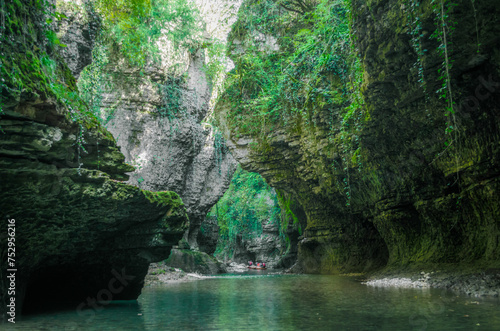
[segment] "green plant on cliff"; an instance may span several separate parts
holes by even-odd
[[[250,133],[264,136],[278,124],[295,123],[297,118],[302,119],[305,124],[315,124],[314,111],[331,105],[362,102],[362,98],[351,95],[361,80],[359,61],[351,51],[351,37],[348,19],[349,12],[347,2],[322,0],[316,5],[291,7],[283,2],[261,1],[248,1],[243,5],[241,14],[230,35],[230,47],[235,53],[240,42],[245,41],[246,52],[234,55],[236,68],[230,73],[226,83],[227,88],[224,97],[231,101],[230,125],[237,126],[242,134]],[[352,113],[346,108],[344,116],[349,117]]]
[[[59,48],[63,46],[52,31],[50,23],[54,20],[59,20],[65,17],[56,11],[53,4],[40,0],[26,0],[7,3],[2,2],[2,12],[1,16],[2,26],[2,41],[0,45],[0,66],[2,86],[0,97],[0,102],[5,108],[6,100],[10,103],[39,98],[44,99],[51,99],[62,105],[68,110],[67,115],[72,121],[77,122],[80,127],[80,131],[96,126],[98,122],[79,96],[74,78],[58,52]],[[77,142],[80,149],[84,148],[82,140],[77,138]],[[42,20],[42,16],[48,18]]]
[[[457,106],[454,100],[454,92],[452,86],[451,72],[453,65],[453,60],[451,59],[452,49],[451,35],[455,28],[457,22],[453,21],[451,17],[451,12],[458,5],[450,0],[432,0],[432,7],[435,17],[435,30],[431,36],[439,42],[438,52],[442,59],[441,67],[438,70],[441,86],[436,92],[445,103],[445,114],[446,118],[445,127],[445,133],[448,137],[445,142],[443,151],[439,153],[433,161],[450,151],[450,147],[454,146],[454,150],[452,156],[455,162],[455,169],[456,177],[453,185],[459,181],[459,149],[460,132],[457,119]]]
[[[160,62],[160,48],[167,45],[161,45],[162,37],[172,43],[171,49],[175,53],[176,48],[180,47],[193,48],[199,39],[200,28],[196,9],[193,4],[185,0],[95,0],[95,8],[103,17],[104,39],[108,46],[118,48],[122,55],[131,65],[141,67],[148,62]]]
[[[5,36],[5,4],[4,0],[0,0],[0,45],[4,45],[6,43]],[[3,101],[4,103],[3,93],[5,82],[5,80],[2,75],[0,78],[0,118],[4,112],[3,109]],[[3,69],[5,58],[3,51],[4,50],[0,48],[0,73],[3,73]],[[0,125],[0,130],[2,130],[1,126]]]
[[[414,64],[414,68],[417,70],[418,80],[423,91],[426,96],[426,101],[429,97],[427,89],[427,84],[425,78],[423,62],[423,58],[428,51],[428,50],[423,48],[422,43],[422,38],[424,37],[422,23],[420,15],[420,1],[416,0],[411,0],[404,8],[406,13],[407,19],[407,23],[408,33],[411,38],[411,45],[413,49],[417,55],[417,60]]]
[[[169,61],[178,57],[183,49],[193,51],[199,44],[201,27],[198,12],[191,2],[184,0],[144,0],[124,1],[94,0],[86,4],[86,10],[93,15],[97,15],[102,22],[102,26],[92,53],[93,62],[82,73],[79,80],[79,84],[83,97],[89,104],[93,112],[105,123],[112,118],[115,105],[106,109],[101,109],[102,95],[112,90],[116,84],[124,84],[124,79],[131,85],[137,85],[145,82],[154,86],[163,97],[162,102],[158,109],[159,117],[171,120],[184,113],[181,108],[181,91],[186,78],[173,74],[160,81],[153,81],[145,72],[148,66],[161,66],[164,59],[160,58],[162,53],[169,53]],[[139,75],[120,75],[110,70],[118,58],[124,58],[129,70]]]
[[[176,76],[168,77],[165,82],[159,83],[158,82],[157,86],[162,96],[161,104],[158,108],[158,112],[161,118],[166,118],[171,121],[178,117],[186,114],[186,110],[182,106],[182,98],[183,88],[187,77],[184,75],[182,76]]]
[[[113,116],[113,110],[101,109],[101,105],[103,98],[103,93],[111,87],[109,76],[106,72],[105,68],[109,61],[106,51],[101,43],[97,42],[92,52],[92,60],[91,64],[84,68],[80,75],[78,82],[78,87],[80,91],[82,99],[86,102],[93,114],[95,114],[104,124]]]
[[[234,250],[238,236],[245,240],[254,238],[261,235],[263,222],[279,222],[281,210],[278,203],[276,194],[260,175],[245,171],[239,166],[233,177],[229,188],[224,195],[212,209],[208,212],[207,217],[216,217],[219,227],[219,238],[215,255],[231,255]]]
[[[291,248],[291,243],[287,233],[290,226],[296,226],[298,231],[299,235],[302,235],[302,229],[298,219],[294,212],[292,210],[296,202],[286,195],[277,191],[277,197],[279,205],[281,210],[280,216],[280,236],[285,243],[286,243],[287,251]]]
[[[317,2],[285,1],[245,1],[240,10],[239,19],[235,24],[229,37],[229,54],[235,62],[235,69],[228,74],[225,92],[220,101],[228,112],[225,120],[236,136],[251,135],[260,141],[253,146],[261,153],[272,153],[272,149],[266,141],[271,133],[277,129],[283,129],[290,133],[313,132],[318,126],[327,132],[330,145],[336,145],[342,154],[338,164],[332,164],[332,172],[337,168],[343,172],[341,183],[348,207],[352,196],[350,179],[352,168],[362,169],[363,157],[359,143],[359,133],[369,116],[365,111],[360,87],[364,72],[353,44],[353,35],[350,24],[350,1],[338,0],[322,0]]]

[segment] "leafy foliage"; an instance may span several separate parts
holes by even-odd
[[[103,36],[107,44],[118,47],[122,55],[128,60],[131,65],[142,67],[149,61],[159,61],[159,44],[160,38],[165,38],[174,44],[175,49],[180,46],[186,47],[193,46],[199,36],[200,28],[197,23],[197,11],[193,4],[185,0],[95,0],[96,10],[102,15],[105,32]]]
[[[86,5],[86,10],[96,14],[102,22],[102,28],[97,39],[92,55],[93,59],[92,64],[85,68],[79,79],[79,85],[83,97],[90,106],[93,112],[106,124],[113,116],[113,109],[101,109],[101,102],[106,91],[111,91],[117,75],[109,70],[109,65],[116,62],[117,57],[125,59],[130,70],[137,70],[138,75],[119,75],[120,80],[127,79],[131,85],[137,85],[146,80],[157,89],[159,94],[163,96],[162,101],[158,108],[158,113],[161,118],[165,118],[171,121],[182,113],[181,104],[182,89],[186,77],[177,75],[168,76],[164,81],[151,81],[150,77],[144,73],[149,65],[160,65],[162,60],[160,55],[168,53],[168,57],[175,57],[181,49],[192,49],[198,46],[201,37],[198,12],[191,2],[184,0],[145,0],[123,1],[95,0]]]
[[[230,47],[236,67],[229,75],[225,97],[231,101],[229,124],[238,128],[241,134],[255,134],[265,136],[277,125],[294,124],[298,119],[307,124],[315,124],[314,114],[309,112],[336,105],[353,106],[345,108],[345,120],[351,118],[362,102],[359,96],[358,86],[361,79],[361,67],[358,59],[351,50],[352,45],[348,17],[350,13],[346,2],[338,0],[322,0],[318,4],[287,1],[247,1],[240,10],[244,11],[230,35]],[[245,53],[239,55],[238,44],[245,41]]]
[[[243,240],[255,238],[262,234],[262,224],[265,222],[273,222],[278,224],[280,220],[281,211],[275,191],[269,186],[259,174],[245,171],[239,166],[233,177],[229,188],[224,195],[212,209],[208,212],[207,217],[216,217],[219,225],[219,237],[217,246],[216,255],[223,254],[230,254],[234,249],[236,244],[237,236],[241,236]]]
[[[226,122],[237,138],[241,135],[251,135],[260,141],[253,146],[265,154],[267,137],[278,128],[294,133],[313,131],[318,124],[327,132],[330,145],[337,147],[337,151],[342,153],[340,160],[331,164],[332,172],[343,172],[340,191],[344,193],[347,207],[351,202],[351,168],[362,169],[362,159],[359,135],[370,114],[364,110],[364,99],[361,94],[363,71],[361,64],[353,45],[353,35],[350,24],[350,0],[321,0],[317,2],[291,1],[249,1],[245,2],[240,10],[239,17],[229,37],[229,52],[237,67],[228,75],[225,92],[220,102],[228,112]]]
[[[37,98],[47,99],[52,98],[69,110],[68,115],[72,121],[78,122],[82,131],[97,124],[97,120],[88,109],[78,94],[74,78],[66,65],[58,53],[58,47],[66,47],[59,40],[55,32],[51,30],[50,23],[54,20],[59,20],[66,17],[62,14],[56,11],[54,5],[45,0],[28,0],[9,3],[1,3],[2,9],[0,19],[2,23],[0,31],[0,59],[1,85],[0,106],[8,102],[26,100]],[[45,15],[48,19],[40,20],[41,14]],[[81,147],[81,141],[77,142]]]

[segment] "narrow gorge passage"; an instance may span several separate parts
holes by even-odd
[[[496,0],[0,0],[0,233],[2,330],[237,330],[254,329],[273,330],[352,329],[356,330],[499,329],[500,289],[500,10]]]

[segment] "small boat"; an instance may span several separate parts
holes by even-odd
[[[253,266],[248,266],[249,269],[261,270],[265,270],[268,268],[260,266],[256,266],[252,265]]]

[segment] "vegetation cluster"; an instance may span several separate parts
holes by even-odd
[[[225,83],[225,92],[219,102],[227,112],[227,124],[236,139],[240,136],[250,135],[260,141],[253,146],[261,152],[267,153],[268,139],[276,129],[283,129],[290,133],[314,132],[317,127],[326,132],[330,146],[338,146],[342,155],[340,159],[331,163],[331,171],[343,173],[340,190],[345,196],[347,206],[351,204],[350,169],[362,167],[359,138],[359,134],[369,116],[364,107],[364,102],[361,95],[363,71],[354,44],[351,22],[351,1],[346,0],[294,1],[252,1],[245,1],[240,9],[239,18],[233,28],[228,40],[228,53],[235,63],[235,69],[229,73]],[[326,154],[333,155],[330,147]]]
[[[248,241],[254,239],[263,235],[263,226],[267,224],[273,224],[280,232],[280,237],[283,243],[287,242],[286,227],[288,220],[286,213],[282,213],[277,193],[265,181],[259,174],[245,171],[239,165],[232,179],[229,188],[224,195],[208,213],[206,217],[214,217],[217,221],[219,228],[219,236],[215,255],[221,257],[232,257],[237,245],[244,241]],[[204,231],[202,224],[201,231]]]

